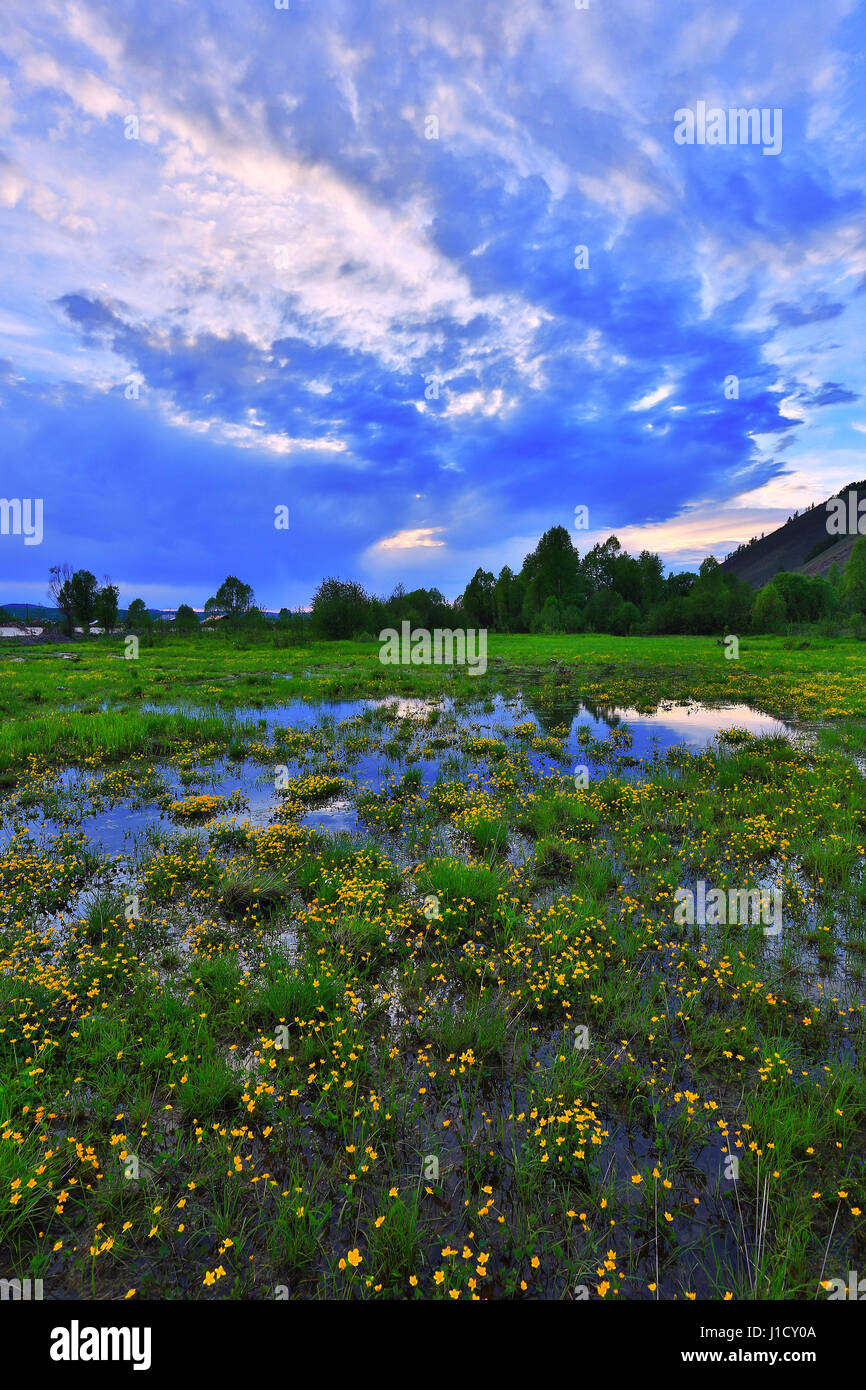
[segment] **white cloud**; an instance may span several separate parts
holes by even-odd
[[[408,550],[443,547],[446,541],[438,539],[444,527],[435,527],[419,528],[403,530],[376,542],[371,549],[375,551]]]
[[[647,410],[667,399],[675,390],[675,385],[671,383],[664,383],[653,391],[647,394],[632,404],[629,408],[633,412]]]

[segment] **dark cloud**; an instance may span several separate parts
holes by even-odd
[[[810,398],[812,404],[822,406],[851,403],[861,398],[858,394],[833,382],[825,382],[817,391],[813,392]]]
[[[846,150],[807,137],[818,59],[835,44],[837,1],[776,0],[746,9],[750,43],[691,53],[681,17],[663,7],[639,20],[628,4],[573,14],[566,5],[438,0],[429,11],[393,0],[371,7],[340,0],[293,0],[290,12],[220,0],[200,6],[81,0],[81,9],[119,45],[123,87],[183,121],[191,140],[158,131],[170,197],[139,235],[133,160],[150,152],[125,148],[116,112],[57,133],[58,146],[86,179],[103,157],[128,176],[126,245],[107,249],[100,206],[76,208],[94,224],[92,277],[61,267],[50,294],[58,365],[4,376],[3,491],[45,496],[45,545],[14,556],[29,579],[60,559],[111,572],[127,586],[208,595],[227,571],[240,573],[270,605],[305,602],[325,570],[373,575],[370,546],[402,528],[442,527],[450,552],[498,554],[509,540],[567,520],[581,502],[619,528],[673,516],[696,499],[722,502],[778,476],[805,426],[780,414],[783,395],[812,406],[843,406],[860,400],[840,359],[808,371],[769,350],[790,330],[834,320],[846,345],[845,305],[860,289],[833,264],[800,287],[806,248],[863,219],[863,179]],[[274,250],[261,245],[258,184],[241,177],[258,154],[281,197],[281,169],[329,188],[348,205],[335,253],[312,215],[286,217],[287,232],[330,264],[327,293],[311,298],[297,285],[280,299],[260,270]],[[786,83],[784,152],[770,159],[756,148],[675,147],[672,130],[684,83],[754,90],[774,63]],[[156,309],[127,286],[152,278],[175,220],[187,219],[193,252],[182,265],[165,264],[172,295]],[[356,220],[389,229],[394,263],[412,263],[405,297],[356,230]],[[41,24],[37,41],[71,67],[103,69],[85,43]],[[406,555],[406,565],[455,594],[466,579],[435,549]],[[69,97],[32,95],[32,120],[44,130],[71,105]],[[288,537],[268,525],[276,504],[290,505]],[[98,359],[90,387],[62,359],[71,352],[75,366]],[[346,331],[365,319],[375,298],[376,331]],[[439,115],[439,139],[424,139],[427,114]],[[20,182],[22,166],[0,159],[0,172]],[[575,246],[589,247],[589,268],[575,269]],[[125,398],[129,373],[141,383],[140,399]],[[440,379],[439,400],[424,400],[430,376]],[[116,362],[116,384],[105,384],[105,364]],[[223,162],[206,163],[211,139]]]
[[[829,303],[823,302],[808,306],[787,302],[778,302],[774,306],[777,322],[786,327],[796,327],[823,322],[839,317],[843,313],[845,305],[839,303]]]

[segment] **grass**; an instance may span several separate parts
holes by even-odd
[[[806,719],[862,720],[866,715],[866,643],[847,638],[812,637],[805,650],[783,637],[744,637],[738,661],[727,661],[713,637],[620,638],[602,635],[563,637],[489,635],[487,673],[469,677],[461,667],[385,667],[378,661],[379,643],[314,643],[302,648],[277,648],[269,643],[237,645],[216,634],[192,640],[168,636],[141,650],[139,661],[122,661],[123,639],[100,639],[63,647],[27,647],[10,640],[0,644],[0,714],[14,716],[14,726],[0,728],[0,772],[31,747],[35,753],[55,749],[60,728],[71,734],[83,751],[142,748],[165,734],[140,707],[141,702],[226,709],[264,709],[285,700],[455,694],[477,700],[509,685],[518,673],[525,689],[535,685],[565,689],[576,676],[587,701],[652,706],[664,681],[664,698],[739,701]],[[103,703],[125,707],[132,719],[107,725],[105,736],[91,734],[86,717],[41,730],[45,719],[74,704],[80,714],[101,714]],[[58,663],[62,651],[78,656],[76,663]],[[122,717],[122,708],[105,712]]]
[[[591,1299],[813,1299],[866,1258],[864,1033],[866,806],[863,644],[824,639],[795,650],[782,639],[744,639],[739,662],[727,662],[711,639],[492,638],[488,674],[379,666],[376,643],[239,650],[221,639],[156,642],[134,664],[115,660],[117,642],[76,644],[77,663],[22,646],[0,689],[0,1273],[44,1279],[47,1296],[206,1298],[568,1298],[584,1287]],[[687,697],[741,703],[802,720],[802,738],[731,731],[702,751],[676,747],[642,755],[622,722],[569,736],[578,709],[641,711]],[[782,889],[784,929],[776,939],[754,922],[676,926],[677,889]],[[154,815],[148,829],[109,854],[97,840],[136,806]],[[314,828],[309,814],[336,798],[357,817],[348,833]],[[322,696],[371,702],[295,718]],[[574,781],[575,761],[592,769],[586,785]]]

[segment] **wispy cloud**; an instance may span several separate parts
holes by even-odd
[[[441,526],[434,528],[418,528],[399,532],[376,542],[373,548],[380,551],[403,550],[412,550],[422,548],[440,547],[445,545],[445,541],[437,538],[443,530]]]
[[[456,595],[479,562],[494,570],[583,503],[595,522],[682,564],[738,539],[748,510],[769,519],[807,484],[817,498],[866,469],[854,446],[863,426],[866,239],[861,48],[849,0],[738,0],[713,19],[635,0],[583,10],[531,0],[474,6],[439,0],[419,10],[396,0],[361,8],[347,0],[297,0],[288,11],[222,0],[191,8],[156,0],[144,9],[103,0],[7,0],[0,70],[0,228],[8,264],[0,326],[4,428],[0,450],[4,493],[45,497],[45,545],[0,549],[0,602],[43,587],[48,564],[65,559],[114,576],[124,593],[202,601],[228,571],[241,574],[269,606],[305,603],[324,572],[374,580],[385,565]],[[784,149],[771,160],[752,147],[680,147],[673,141],[674,111],[696,101],[784,109]],[[290,507],[291,531],[273,534],[275,505]]]

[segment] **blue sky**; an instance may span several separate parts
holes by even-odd
[[[477,567],[518,566],[544,530],[589,507],[590,530],[573,532],[580,550],[614,529],[631,551],[650,546],[675,568],[694,566],[866,473],[864,124],[866,31],[862,9],[848,0],[715,4],[553,0],[291,1],[287,11],[265,1],[4,0],[0,46],[0,227],[5,264],[0,319],[0,496],[44,499],[43,544],[0,534],[0,600],[44,600],[49,565],[65,561],[120,583],[122,599],[201,606],[229,571],[251,583],[264,606],[304,606],[323,574],[357,578],[379,593],[426,583],[454,598]],[[677,143],[676,111],[710,107],[780,110],[783,145]],[[274,528],[277,506],[289,507],[289,531]]]

